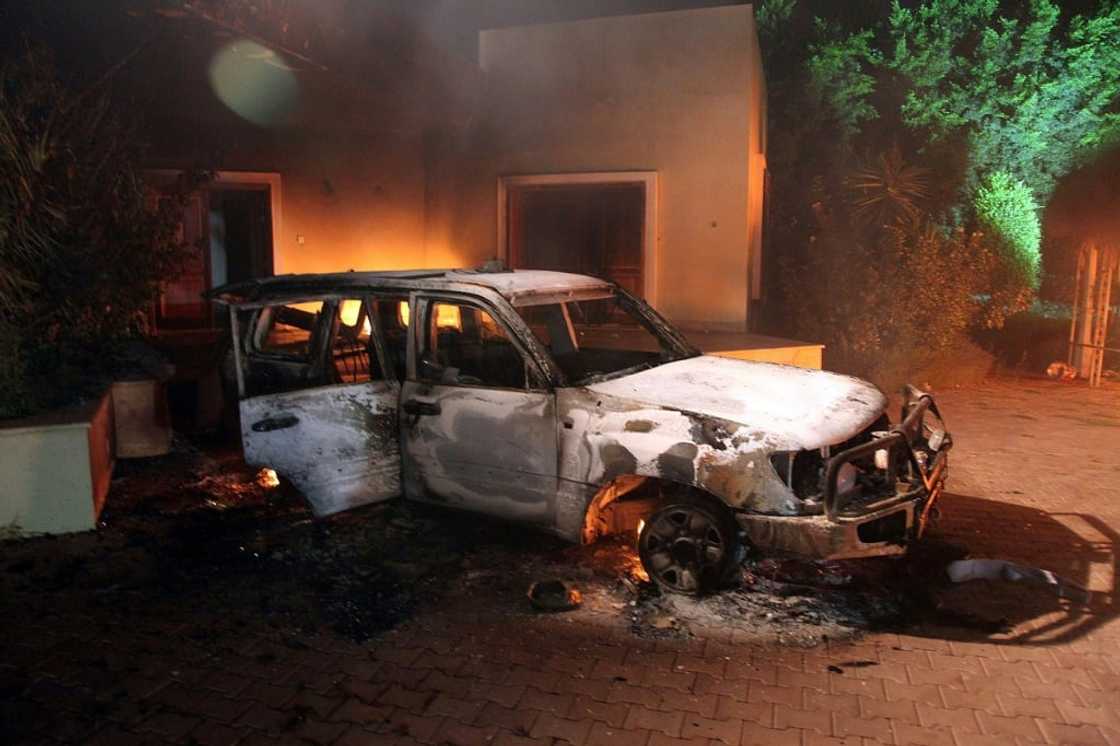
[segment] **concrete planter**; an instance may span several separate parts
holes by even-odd
[[[114,410],[111,396],[107,391],[102,397],[84,405],[39,416],[0,423],[0,532],[21,534],[73,532],[94,529],[108,492],[114,461]]]
[[[114,382],[111,388],[114,413],[116,452],[117,458],[135,458],[165,455],[171,450],[172,432],[165,382],[153,379]]]

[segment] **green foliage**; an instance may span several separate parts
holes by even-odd
[[[1000,170],[1027,184],[1041,204],[1048,200],[1058,179],[1071,170],[1087,153],[1115,137],[1119,126],[1114,106],[1120,94],[1120,5],[1109,1],[1093,16],[1076,16],[1063,26],[1058,7],[1050,0],[1037,0],[1009,5],[1005,16],[996,0],[928,0],[916,9],[905,8],[896,0],[887,25],[894,49],[885,66],[901,77],[907,90],[900,117],[908,126],[925,130],[933,140],[958,136],[968,139],[970,156],[964,187],[966,195],[976,190],[983,176]]]
[[[141,180],[142,155],[134,131],[113,115],[107,95],[92,91],[76,94],[59,80],[47,55],[36,49],[28,49],[22,58],[6,64],[0,72],[0,343],[6,359],[0,370],[0,416],[14,416],[71,400],[109,373],[115,362],[113,353],[124,339],[141,333],[146,312],[158,297],[160,281],[176,273],[184,254],[176,239],[176,205],[166,203],[158,208],[151,204]]]
[[[841,134],[850,137],[859,132],[862,125],[879,116],[871,100],[876,84],[875,78],[869,71],[882,62],[882,55],[872,47],[874,36],[873,31],[864,31],[838,38],[836,32],[823,22],[818,23],[821,41],[814,45],[808,65],[812,89],[827,105],[839,127]]]
[[[1031,287],[1037,287],[1041,260],[1041,226],[1039,218],[1039,208],[1029,187],[1021,181],[1015,179],[1005,172],[997,171],[990,175],[976,192],[975,209],[980,227],[996,236],[1004,248],[1009,272],[1022,278],[1023,283]]]
[[[1120,1],[1104,0],[1082,15],[1062,14],[1056,0],[895,0],[885,15],[881,3],[831,3],[824,0],[771,1],[766,24],[760,26],[770,94],[769,165],[773,175],[768,244],[764,272],[781,263],[782,271],[763,280],[772,291],[765,310],[775,332],[820,339],[830,346],[830,364],[865,373],[891,356],[901,359],[961,348],[964,334],[1000,328],[1008,317],[1029,305],[1040,275],[1040,206],[1048,204],[1058,180],[1120,138]],[[944,315],[922,317],[917,308],[946,309]],[[1083,234],[1085,220],[1074,220]]]
[[[792,301],[790,323],[793,334],[825,342],[831,367],[862,375],[892,387],[946,353],[959,347],[985,306],[980,299],[998,262],[992,248],[982,234],[960,230],[946,231],[928,223],[914,222],[866,230],[837,218],[825,217],[804,261],[787,265],[783,276],[784,296]]]
[[[798,0],[765,0],[757,4],[755,15],[760,37],[765,38],[774,38],[782,33],[782,29],[788,25],[792,18]]]
[[[928,170],[907,161],[899,147],[894,146],[858,168],[844,180],[849,190],[854,218],[866,224],[880,226],[896,225],[920,220],[923,214],[922,209],[929,195],[927,182]]]

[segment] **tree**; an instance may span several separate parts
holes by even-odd
[[[139,334],[145,312],[158,297],[161,281],[176,274],[184,253],[176,238],[176,204],[150,205],[141,176],[142,153],[134,129],[115,116],[106,92],[95,89],[74,90],[59,79],[47,53],[33,46],[0,69],[0,407],[0,417],[16,416],[70,401],[99,385],[119,360],[112,355],[117,342]]]
[[[1096,149],[1120,135],[1120,117],[1115,110],[1120,88],[1120,3],[1107,0],[1094,16],[1075,16],[1063,25],[1058,7],[1050,0],[1034,0],[1001,6],[998,0],[928,0],[913,10],[895,1],[887,24],[892,48],[885,67],[901,77],[907,90],[900,117],[907,126],[924,130],[932,141],[961,135],[968,141],[969,161],[963,192],[967,200],[992,173],[1000,172],[1029,186],[1038,204],[1047,203],[1057,181]]]

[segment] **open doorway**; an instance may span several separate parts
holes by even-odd
[[[279,224],[279,174],[251,172],[215,172],[214,178],[189,196],[182,207],[179,239],[188,249],[188,255],[176,276],[166,278],[153,316],[157,332],[192,332],[212,330],[219,321],[214,318],[211,305],[201,295],[206,290],[226,283],[270,276],[273,272],[273,240]],[[158,191],[175,188],[180,171],[151,171],[149,175],[152,187]]]
[[[273,273],[272,234],[269,188],[231,187],[212,189],[209,193],[209,213],[210,287],[269,276]]]
[[[154,310],[151,341],[174,364],[175,374],[168,384],[168,399],[175,428],[181,431],[210,431],[220,429],[225,414],[224,399],[219,369],[228,348],[223,336],[229,328],[224,311],[218,311],[201,296],[205,290],[224,284],[273,275],[273,242],[280,229],[280,175],[275,173],[217,171],[206,184],[189,195],[183,204],[179,238],[190,251],[177,276],[166,278]],[[181,171],[153,171],[149,173],[150,184],[156,192],[175,190]]]
[[[655,283],[655,178],[645,172],[636,174],[574,174],[504,177],[500,180],[500,255],[514,268],[565,271],[602,277],[651,302]]]

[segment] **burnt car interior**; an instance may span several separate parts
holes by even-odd
[[[318,384],[321,372],[316,353],[321,348],[325,334],[321,321],[329,308],[323,300],[272,305],[259,309],[250,321],[252,332],[247,341],[247,352],[251,362],[258,363],[249,366],[246,384],[249,393],[253,395],[268,394],[294,390]]]
[[[435,383],[491,386],[504,388],[523,389],[529,387],[527,369],[522,356],[505,329],[489,313],[474,305],[458,302],[438,301],[428,304],[425,325],[425,343],[419,359],[419,376],[423,380]]]
[[[334,318],[332,337],[331,371],[334,383],[358,383],[385,377],[380,372],[376,353],[372,345],[372,330],[365,302],[361,300],[348,299],[342,301]]]
[[[245,349],[248,359],[246,386],[249,396],[281,393],[316,386],[386,380],[403,381],[406,375],[406,356],[408,325],[408,301],[404,296],[386,298],[297,301],[266,306],[255,311],[238,311],[250,331]],[[373,329],[378,329],[384,349],[384,362],[378,351]],[[320,363],[320,350],[328,350],[326,365]]]
[[[613,294],[554,303],[521,306],[517,309],[541,344],[547,348],[571,385],[579,385],[590,380],[621,375],[686,357],[649,328],[648,323],[626,305],[624,296]]]

